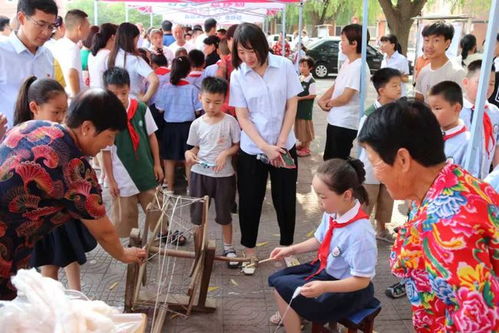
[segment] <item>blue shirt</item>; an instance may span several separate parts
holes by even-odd
[[[184,80],[182,80],[180,85],[174,85],[170,83],[160,86],[156,95],[155,102],[157,108],[164,111],[164,120],[167,122],[187,122],[195,120],[195,112],[201,110],[202,106],[198,96],[199,94],[198,89],[193,85]]]
[[[459,165],[460,167],[464,168],[466,152],[471,138],[471,134],[465,126],[463,121],[461,120],[459,125],[451,129],[444,132],[444,152],[448,162]],[[470,168],[475,171],[475,172],[469,171],[471,173],[476,177],[476,172],[478,168],[478,162]],[[464,127],[465,131],[455,135],[453,134],[460,132]]]
[[[20,88],[25,79],[34,74],[37,78],[54,78],[54,58],[51,52],[43,46],[38,48],[33,55],[13,32],[9,38],[0,42],[0,110],[7,118],[9,127],[13,127],[13,119],[15,104]]]
[[[268,66],[263,77],[243,63],[236,69],[232,72],[230,82],[230,92],[229,105],[238,108],[247,108],[249,112],[249,118],[262,138],[268,143],[274,145],[277,143],[282,127],[286,111],[286,106],[287,100],[297,95],[303,91],[301,83],[292,63],[289,59],[268,53]],[[248,154],[255,155],[262,152],[243,130],[241,137],[241,149]],[[286,144],[284,148],[290,149],[296,144],[296,140],[293,129],[289,133]]]
[[[164,34],[163,37],[163,45],[168,47],[169,46],[176,41],[172,34]]]
[[[333,236],[330,247],[330,253],[327,260],[326,272],[330,275],[337,279],[344,279],[352,276],[373,278],[375,274],[375,269],[377,258],[377,249],[374,229],[368,219],[361,219],[345,227],[334,229]],[[329,220],[332,215],[338,223],[343,223],[347,222],[357,215],[361,207],[358,200],[353,208],[341,216],[337,217],[336,214],[330,214],[324,213],[321,223],[313,236],[321,243],[329,227]]]

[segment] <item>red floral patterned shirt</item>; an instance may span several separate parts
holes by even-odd
[[[412,210],[408,221],[401,229],[392,250],[390,260],[393,273],[405,281],[407,295],[412,305],[414,326],[417,332],[467,332],[472,333],[499,331],[499,197],[492,187],[474,177],[456,165],[446,164],[430,188],[420,206]]]

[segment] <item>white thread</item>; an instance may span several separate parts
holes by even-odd
[[[274,332],[275,333],[279,330],[280,327],[284,320],[284,319],[291,307],[291,304],[295,298],[299,296],[301,292],[302,287],[300,286],[295,289],[295,290],[285,311],[283,315],[282,315]]]

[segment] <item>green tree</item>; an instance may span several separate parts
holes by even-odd
[[[420,15],[422,9],[428,0],[378,0],[384,13],[391,32],[397,36],[398,40],[401,45],[403,54],[406,54],[410,30],[414,21],[413,17]]]

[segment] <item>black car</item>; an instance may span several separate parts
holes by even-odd
[[[309,45],[306,54],[314,59],[316,63],[315,67],[313,71],[313,75],[318,78],[324,78],[331,74],[338,74],[338,55],[340,39],[339,37],[328,37],[317,40]],[[381,63],[383,59],[383,55],[373,47],[367,44],[367,62],[372,73],[381,67]]]

